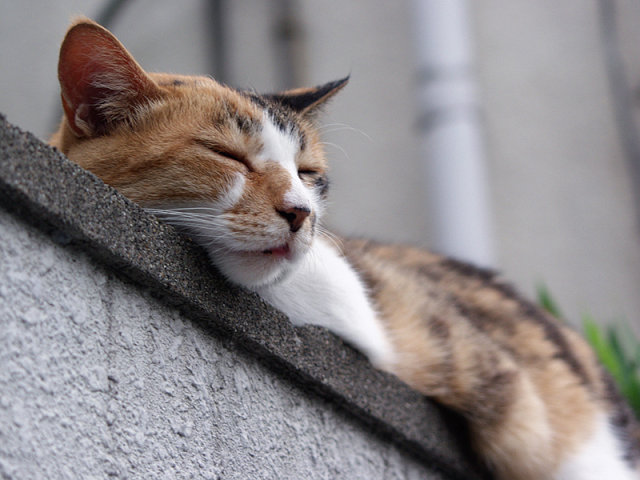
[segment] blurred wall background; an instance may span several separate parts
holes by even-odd
[[[46,139],[54,129],[60,112],[56,71],[58,48],[70,19],[75,13],[108,20],[109,26],[146,70],[208,74],[234,86],[266,91],[323,82],[351,74],[351,83],[329,107],[323,126],[332,168],[332,196],[328,224],[340,233],[429,246],[437,236],[429,213],[419,138],[413,4],[407,1],[275,0],[204,1],[132,0],[127,1],[85,0],[7,0],[0,5],[0,109],[10,121]],[[609,46],[620,55],[631,92],[626,105],[638,121],[638,89],[640,79],[640,3],[630,0],[608,0],[615,9],[615,43],[603,36],[601,1],[475,0],[470,3],[470,36],[475,57],[474,77],[479,90],[481,127],[487,171],[496,267],[532,298],[537,283],[547,284],[572,322],[578,322],[582,313],[590,312],[603,321],[625,318],[640,334],[640,228],[633,198],[640,186],[633,178],[610,84]],[[627,130],[637,134],[637,123]]]

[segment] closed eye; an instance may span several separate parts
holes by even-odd
[[[239,152],[216,143],[209,140],[204,139],[196,138],[195,143],[218,155],[237,162],[241,163],[245,166],[251,171],[251,167],[247,159],[246,155]]]
[[[320,175],[320,172],[317,171],[312,169],[298,169],[298,173],[299,177],[312,177]]]
[[[298,170],[298,174],[299,178],[309,186],[313,188],[318,191],[322,198],[325,198],[328,190],[329,184],[328,178],[324,175],[322,171],[311,169],[306,169],[302,168]]]

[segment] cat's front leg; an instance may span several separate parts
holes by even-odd
[[[298,325],[310,324],[325,327],[345,340],[364,353],[376,368],[391,370],[394,363],[394,352],[391,342],[368,297],[365,286],[353,268],[339,252],[321,239],[316,239],[308,253],[295,271],[277,283],[257,288],[257,293],[266,301],[287,315],[293,324]]]

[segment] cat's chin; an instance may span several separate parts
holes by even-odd
[[[232,282],[253,290],[262,287],[280,282],[297,269],[301,261],[308,252],[309,248],[293,249],[287,244],[260,251],[228,251],[221,254],[219,250],[210,252],[213,263],[217,266],[226,278]]]

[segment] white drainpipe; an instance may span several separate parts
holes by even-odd
[[[488,182],[479,115],[479,105],[474,79],[467,0],[413,0],[413,16],[419,77],[418,100],[420,120],[421,153],[424,161],[425,187],[434,236],[432,249],[484,266],[494,266],[495,261],[489,205]]]

